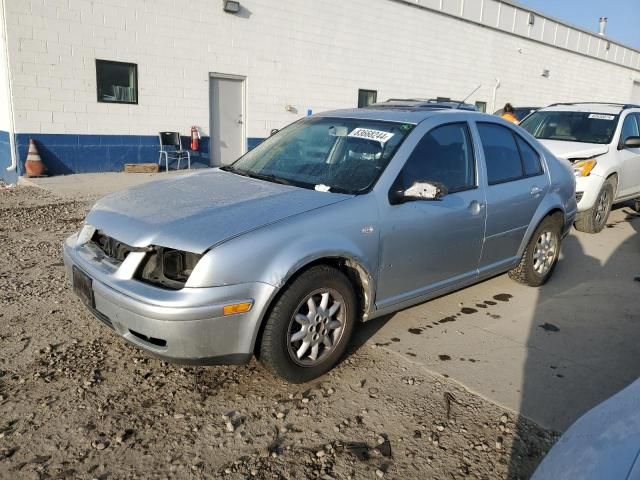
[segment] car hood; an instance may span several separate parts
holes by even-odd
[[[542,140],[538,140],[557,157],[567,159],[588,158],[606,153],[609,151],[608,145],[566,141],[554,140]]]
[[[85,222],[101,230],[117,240],[134,247],[143,247],[155,245],[198,253],[202,253],[213,246],[234,237],[292,216],[351,198],[351,195],[317,191],[254,179],[214,169],[152,182],[107,196],[97,202],[89,213]]]

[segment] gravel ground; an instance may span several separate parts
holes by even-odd
[[[256,362],[240,367],[184,368],[159,361],[130,346],[93,318],[67,288],[60,247],[65,236],[79,229],[91,202],[62,200],[39,189],[22,187],[10,189],[0,185],[0,422],[0,478],[86,478],[109,479],[134,478],[248,478],[321,479],[422,478],[454,479],[528,478],[557,436],[470,392],[449,379],[434,374],[370,342],[353,348],[350,354],[333,372],[308,385],[287,385],[269,375]]]

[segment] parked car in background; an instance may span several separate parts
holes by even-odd
[[[63,255],[75,291],[98,318],[129,342],[169,361],[205,364],[247,362],[255,354],[267,368],[291,382],[306,382],[328,371],[342,357],[357,322],[382,316],[507,271],[514,280],[537,287],[550,278],[558,258],[561,241],[573,224],[576,208],[573,175],[568,162],[557,159],[528,133],[494,116],[433,105],[387,107],[335,111],[304,118],[277,132],[229,166],[151,183],[105,197],[93,206],[81,231],[66,240]]]
[[[515,116],[520,122],[526,117],[530,114],[538,110],[541,107],[514,107],[514,112]],[[504,113],[504,109],[500,109],[495,111],[493,115],[500,116]]]
[[[583,480],[640,480],[640,379],[632,384],[580,417],[562,436],[546,456],[533,475],[532,480],[578,479]]]
[[[596,233],[604,229],[613,203],[640,198],[640,106],[609,103],[564,103],[549,106],[534,112],[519,125],[537,138],[556,156],[567,159],[572,163],[576,180],[576,190],[578,209],[575,226],[580,231]]]

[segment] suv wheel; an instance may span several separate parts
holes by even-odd
[[[510,278],[526,285],[536,287],[540,286],[547,282],[551,276],[556,265],[559,255],[561,240],[562,218],[558,215],[553,215],[545,218],[536,229],[529,242],[518,266],[508,272]]]
[[[346,349],[354,327],[357,308],[357,300],[351,283],[342,272],[327,266],[316,266],[303,273],[289,285],[277,301],[266,321],[259,352],[260,361],[270,370],[277,375],[292,383],[301,383],[309,381],[329,371],[340,359]]]
[[[598,233],[605,227],[613,202],[615,187],[615,180],[609,177],[605,182],[599,194],[593,207],[586,211],[578,213],[574,225],[577,230],[588,233]]]

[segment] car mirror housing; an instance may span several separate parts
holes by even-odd
[[[416,181],[410,187],[405,190],[395,188],[390,191],[389,196],[389,200],[391,204],[399,204],[411,201],[438,200],[449,194],[447,188],[442,184],[437,182],[421,181]]]
[[[640,148],[640,136],[631,136],[626,138],[622,144],[622,149],[629,149]]]

